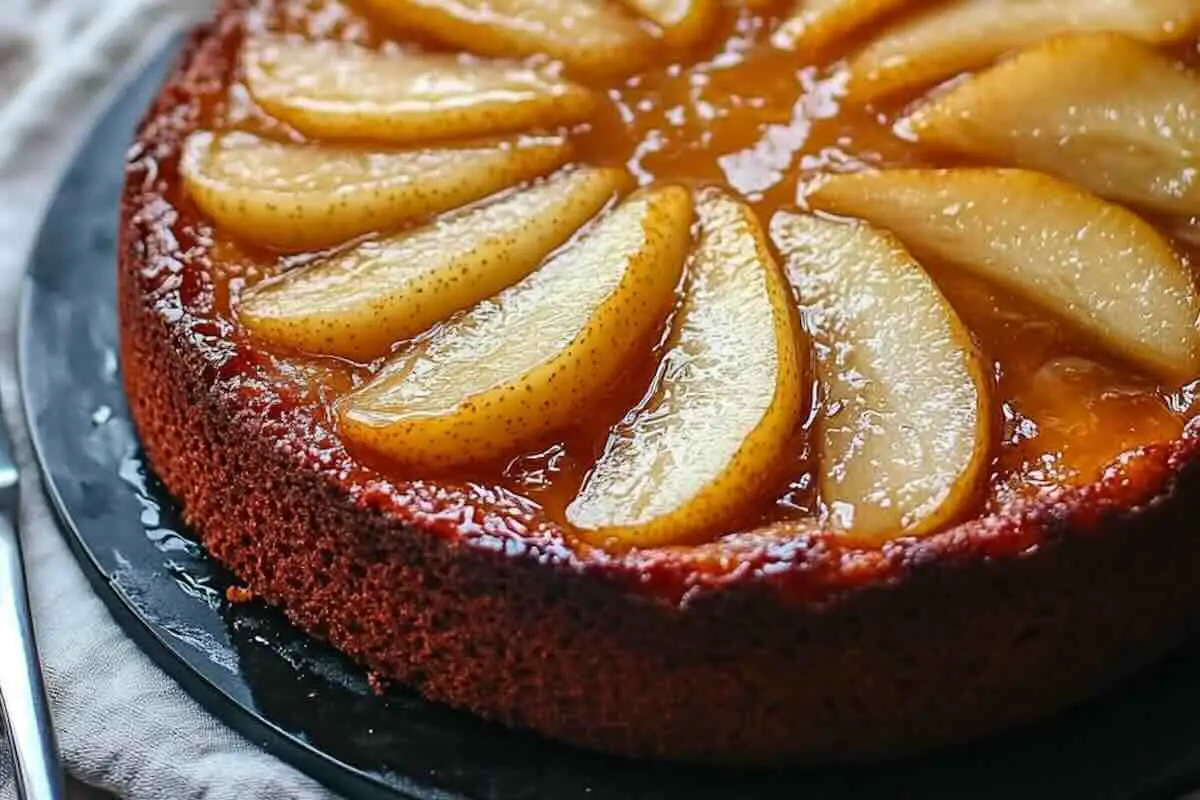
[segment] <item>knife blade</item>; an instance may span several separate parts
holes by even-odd
[[[6,427],[0,414],[0,713],[11,753],[18,796],[26,800],[61,800],[64,796],[63,778],[35,641],[19,534],[19,473]]]

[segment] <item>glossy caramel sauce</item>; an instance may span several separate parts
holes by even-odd
[[[664,51],[659,66],[608,89],[608,105],[591,122],[570,131],[580,162],[625,166],[641,183],[724,184],[752,204],[765,225],[776,209],[802,206],[805,185],[822,174],[891,166],[951,166],[960,163],[921,149],[892,127],[908,97],[888,107],[853,108],[841,104],[848,75],[836,64],[808,64],[798,54],[773,48],[768,39],[773,18],[727,8],[717,34],[705,45],[688,52]],[[1016,501],[1095,481],[1106,466],[1131,449],[1177,438],[1196,411],[1195,395],[1200,385],[1162,386],[1105,355],[1086,340],[1027,303],[937,263],[925,264],[978,342],[994,371],[994,412],[1001,417],[988,485],[981,488],[976,513],[997,512]],[[574,428],[500,462],[460,470],[448,478],[501,488],[539,504],[556,521],[605,443],[609,428],[642,398],[655,375],[659,343],[647,341],[643,355]],[[279,0],[248,16],[249,33],[267,30],[382,47],[397,34],[348,2]],[[218,230],[213,233],[211,274],[191,278],[211,283],[211,314],[221,332],[244,339],[248,334],[236,324],[237,295],[259,280],[305,263],[316,254],[281,256],[235,240]],[[293,386],[320,419],[332,426],[329,403],[369,377],[379,365],[273,352],[252,368],[272,372],[269,379]],[[794,462],[775,494],[740,522],[743,527],[808,519],[820,514],[806,433],[821,410],[817,405],[796,444]],[[236,74],[207,112],[201,127],[244,129],[275,138],[304,138],[257,108]],[[1190,267],[1200,263],[1200,222],[1184,220],[1161,225]],[[416,475],[357,450],[354,455],[370,468],[396,480],[442,476]],[[1178,56],[1193,61],[1194,47]]]

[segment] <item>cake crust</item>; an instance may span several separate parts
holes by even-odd
[[[393,482],[356,462],[324,421],[289,396],[289,387],[247,377],[258,354],[226,324],[197,313],[209,291],[197,267],[209,258],[205,235],[175,199],[179,149],[233,66],[247,3],[227,1],[214,21],[194,31],[176,69],[140,127],[129,154],[120,239],[119,289],[122,365],[132,413],[148,457],[208,549],[259,595],[307,632],[327,640],[379,674],[414,687],[429,699],[588,747],[634,756],[742,764],[844,761],[893,757],[989,733],[1085,697],[1179,641],[1200,603],[1200,541],[1193,521],[1200,512],[1200,427],[1191,423],[1180,440],[1132,455],[1096,483],[932,535],[861,549],[824,534],[785,531],[708,546],[615,554],[574,545],[519,498],[486,487]]]

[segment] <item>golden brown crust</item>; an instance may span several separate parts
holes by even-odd
[[[318,418],[288,400],[286,389],[254,380],[253,354],[219,322],[193,313],[205,300],[193,267],[205,256],[202,231],[194,230],[171,201],[179,142],[196,126],[202,99],[221,83],[238,37],[240,3],[230,2],[212,25],[199,28],[132,147],[122,213],[119,289],[124,374],[133,414],[151,461],[211,551],[266,601],[280,606],[299,627],[327,639],[380,674],[414,686],[429,698],[588,746],[641,756],[742,763],[839,760],[893,756],[985,733],[1079,699],[1175,642],[1200,604],[1200,539],[1192,521],[1200,511],[1200,431],[1194,425],[1180,442],[1149,450],[1094,486],[916,541],[903,539],[878,550],[855,550],[818,534],[715,548],[616,556],[569,547],[559,531],[513,499],[475,488],[393,483],[358,466]]]

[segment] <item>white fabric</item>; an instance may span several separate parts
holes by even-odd
[[[42,496],[19,411],[14,362],[15,313],[22,269],[40,217],[69,158],[116,88],[188,18],[204,14],[208,3],[183,0],[0,0],[0,393],[23,470],[22,524],[37,628],[65,762],[70,772],[82,781],[134,800],[201,798],[322,798],[331,796],[306,777],[252,746],[208,715],[159,670],[120,632],[73,562]],[[0,798],[7,800],[15,795],[7,765],[0,767]]]

